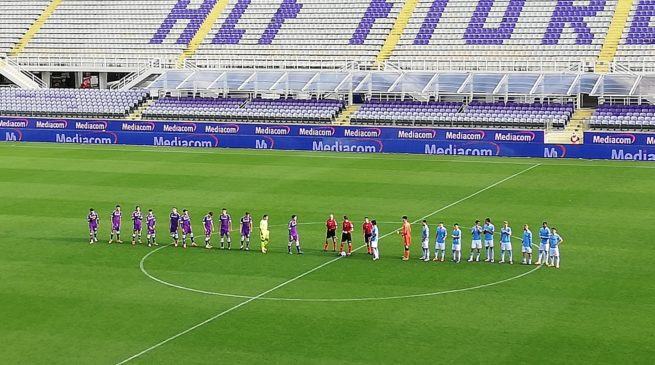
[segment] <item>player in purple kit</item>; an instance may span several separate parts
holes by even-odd
[[[195,242],[194,236],[192,230],[191,222],[188,210],[183,208],[183,215],[181,216],[182,238],[183,247],[186,248],[186,239],[188,235],[190,238],[191,244],[194,248],[197,246]]]
[[[152,209],[149,209],[146,218],[147,233],[148,247],[155,246],[159,246],[156,242],[156,218],[153,213]]]
[[[220,217],[219,215],[220,227],[220,249],[224,249],[225,238],[227,241],[227,249],[230,250],[231,248],[231,238],[230,234],[232,227],[232,223],[231,216],[227,213],[227,209],[223,208]]]
[[[297,222],[297,215],[292,215],[288,225],[289,235],[288,250],[288,254],[292,254],[291,246],[295,243],[296,249],[298,254],[303,254],[300,245],[298,232],[297,227],[298,223]]]
[[[114,235],[116,235],[116,243],[123,243],[120,239],[120,232],[121,220],[122,214],[120,205],[116,205],[115,209],[111,212],[111,225],[112,225],[109,243],[110,244],[114,242]]]
[[[136,206],[135,210],[132,214],[133,226],[132,245],[136,245],[136,240],[138,237],[138,243],[141,244],[142,242],[142,222],[143,218],[140,206]]]
[[[88,213],[87,219],[89,230],[90,241],[89,244],[98,243],[97,234],[99,223],[99,219],[98,215],[93,208],[90,208],[89,215]]]
[[[250,240],[250,236],[252,231],[252,218],[249,212],[246,212],[245,215],[241,218],[240,223],[241,240],[240,249],[243,250],[244,248],[244,241],[245,243],[245,251],[249,251]]]
[[[203,223],[205,234],[205,248],[210,249],[213,247],[210,244],[211,236],[214,230],[213,217],[213,212],[209,211],[208,214],[203,217]]]
[[[179,239],[178,231],[181,217],[177,210],[178,209],[174,207],[171,212],[170,215],[170,235],[173,240],[174,247],[178,247],[178,243]]]

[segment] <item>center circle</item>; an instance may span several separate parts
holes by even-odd
[[[155,254],[169,247],[169,245],[158,248],[149,252],[143,256],[140,262],[140,268],[143,274],[150,279],[163,285],[182,290],[200,294],[252,300],[281,301],[310,302],[342,302],[375,301],[408,299],[434,296],[457,293],[481,289],[499,285],[528,276],[541,268],[541,266],[532,267],[531,269],[512,276],[482,283],[453,289],[444,289],[436,291],[381,296],[369,295],[357,297],[310,298],[292,297],[280,297],[268,296],[259,294],[255,295],[249,295],[218,291],[204,290],[182,285],[176,283],[151,274],[146,268],[145,264],[148,259]],[[319,266],[322,268],[342,260],[349,260],[349,258],[342,258],[334,257],[311,269],[306,272],[288,278],[287,283],[291,284],[293,282],[316,270]],[[433,263],[416,262],[416,266],[431,266]],[[324,224],[324,222],[310,222],[303,225],[313,225]],[[457,265],[450,263],[439,263],[433,265]],[[485,266],[490,265],[483,263],[476,263],[473,265]],[[360,260],[354,264],[365,264]],[[370,262],[371,266],[380,263],[378,262],[374,263]],[[381,240],[389,234],[381,236]],[[458,265],[465,265],[468,263],[462,263]],[[273,285],[269,290],[275,287]],[[357,249],[365,247],[361,246]]]

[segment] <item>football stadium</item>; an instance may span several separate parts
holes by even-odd
[[[0,0],[0,248],[1,364],[645,364],[655,358],[655,290],[647,228],[655,218],[655,0]]]

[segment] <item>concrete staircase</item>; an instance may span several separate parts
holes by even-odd
[[[375,65],[380,67],[385,61],[389,59],[400,39],[419,1],[417,0],[406,0],[392,28],[390,33],[385,40],[381,49],[376,58]]]
[[[618,0],[618,2],[606,36],[597,61],[596,72],[602,73],[606,73],[610,71],[610,65],[614,59],[616,53],[626,25],[630,11],[633,5],[634,0]]]
[[[557,144],[580,144],[584,143],[584,133],[587,127],[590,118],[595,110],[591,108],[580,108],[575,111],[565,129],[560,131],[546,131],[546,143]],[[571,137],[576,134],[579,138],[579,142],[573,142]]]
[[[350,125],[350,120],[353,115],[354,114],[360,109],[361,105],[362,104],[352,104],[342,111],[342,112],[338,117],[335,123],[337,125]]]
[[[33,38],[41,29],[45,23],[61,4],[63,0],[52,0],[48,6],[44,10],[41,14],[29,28],[26,32],[10,51],[9,54],[11,57],[15,57],[19,55]]]
[[[191,40],[187,47],[178,58],[176,62],[176,68],[184,68],[186,60],[194,56],[197,50],[207,37],[217,20],[221,15],[230,0],[218,0],[208,15],[203,22],[198,31]]]
[[[132,120],[141,120],[142,118],[143,112],[157,101],[157,98],[151,98],[153,99],[148,99],[140,105],[129,115],[127,119]]]

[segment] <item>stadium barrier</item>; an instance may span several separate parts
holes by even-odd
[[[283,150],[375,153],[405,153],[410,154],[561,158],[655,161],[655,134],[586,132],[584,145],[562,145],[544,144],[544,131],[531,131],[500,129],[462,129],[375,127],[265,124],[246,124],[138,121],[28,118],[0,117],[0,140],[11,142],[40,142],[86,144],[109,144],[178,147],[270,149]]]

